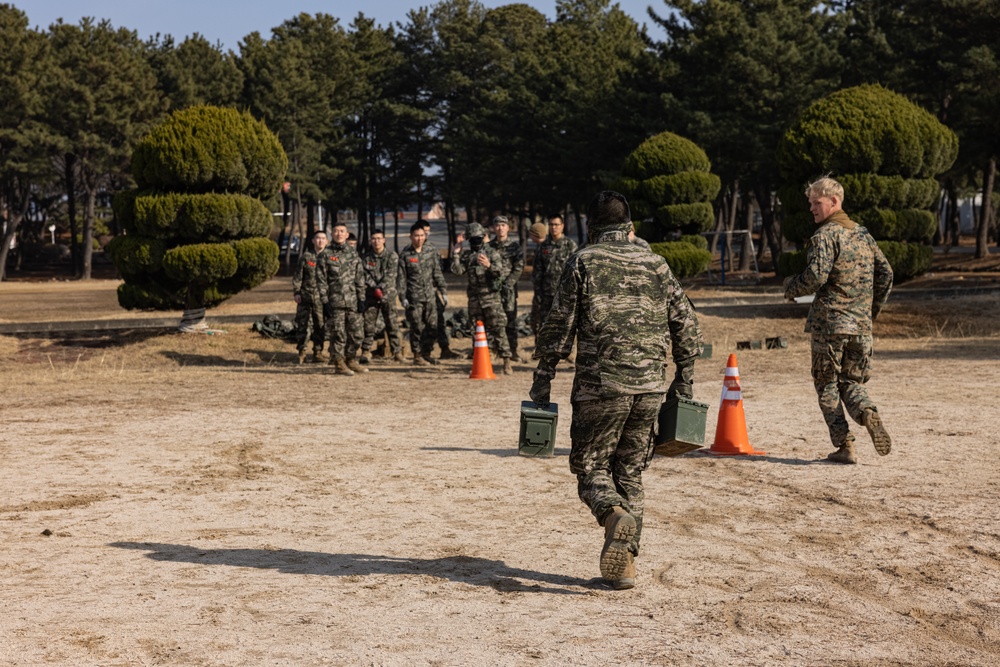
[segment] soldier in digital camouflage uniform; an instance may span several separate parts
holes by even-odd
[[[365,373],[369,370],[357,363],[356,355],[364,336],[362,317],[364,306],[365,282],[360,258],[355,250],[347,244],[348,232],[346,225],[338,222],[332,228],[332,241],[319,256],[318,282],[324,306],[331,358],[329,363],[333,365],[337,374],[352,375],[358,372]]]
[[[318,257],[328,243],[326,233],[318,230],[312,238],[313,250],[305,250],[300,257],[293,278],[293,297],[296,304],[295,326],[299,364],[305,361],[307,340],[312,340],[314,361],[322,361],[325,333],[322,298],[320,294],[317,277]]]
[[[629,242],[631,223],[628,202],[617,192],[603,191],[588,206],[589,244],[567,260],[550,312],[539,333],[534,358],[539,361],[529,395],[537,405],[547,405],[557,362],[568,357],[576,339],[576,369],[573,386],[570,466],[578,481],[578,495],[606,531],[600,558],[601,575],[615,588],[631,588],[635,582],[634,556],[638,554],[644,504],[642,475],[651,443],[651,432],[665,394],[691,397],[695,359],[701,354],[702,339],[695,311],[664,259]],[[666,382],[668,348],[675,366],[674,378],[668,390]]]
[[[532,283],[535,290],[532,305],[532,328],[536,335],[550,310],[563,267],[568,259],[577,249],[576,243],[564,235],[565,226],[561,216],[556,215],[549,218],[549,236],[540,246],[535,254],[532,272]]]
[[[871,375],[872,338],[872,321],[877,317],[891,290],[893,275],[891,267],[867,229],[852,221],[842,209],[844,191],[842,185],[830,178],[822,178],[808,186],[806,193],[815,222],[819,227],[809,241],[806,270],[784,281],[785,297],[789,299],[815,293],[804,330],[812,335],[812,374],[820,405],[835,451],[828,456],[828,460],[848,464],[856,463],[854,439],[844,414],[844,407],[854,421],[867,427],[878,455],[887,455],[891,449],[891,441],[876,407],[869,397],[865,386]]]
[[[434,334],[434,339],[440,347],[440,359],[445,360],[462,358],[460,354],[453,352],[450,348],[450,338],[446,321],[446,311],[448,304],[448,298],[447,293],[435,292],[436,322]],[[443,261],[436,247],[430,240],[431,226],[428,221],[421,219],[419,221],[427,236],[424,246],[425,251],[431,253],[438,259],[443,276],[444,270]]]
[[[480,223],[472,223],[468,226],[469,248],[462,249],[463,236],[459,235],[452,254],[451,271],[456,275],[468,275],[468,307],[470,322],[483,321],[490,348],[496,351],[503,360],[503,374],[512,374],[511,352],[506,333],[506,319],[501,294],[504,278],[509,272],[504,255],[489,244],[485,229]]]
[[[395,362],[405,361],[402,354],[400,332],[395,310],[397,279],[399,265],[398,254],[386,248],[384,231],[376,228],[370,237],[371,247],[362,257],[362,267],[364,272],[366,286],[364,320],[364,335],[361,362],[366,363],[370,358],[378,319],[381,314],[389,342],[390,351]]]
[[[410,234],[411,243],[399,254],[399,271],[397,277],[397,288],[401,302],[405,310],[409,328],[410,343],[415,365],[429,365],[435,362],[430,357],[433,349],[437,320],[436,299],[439,294],[447,300],[447,289],[442,270],[440,258],[436,251],[427,251],[425,245],[427,235],[420,220],[411,225]]]
[[[501,292],[501,300],[507,323],[505,329],[512,360],[521,361],[518,354],[517,299],[517,283],[524,269],[524,253],[519,241],[509,236],[510,227],[508,218],[504,216],[496,216],[492,222],[492,229],[494,236],[489,245],[504,255],[509,273],[504,277]]]

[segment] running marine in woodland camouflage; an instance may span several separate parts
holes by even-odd
[[[694,364],[702,349],[702,337],[693,307],[663,258],[629,242],[631,226],[627,202],[620,194],[605,190],[588,207],[591,243],[567,259],[551,309],[538,335],[534,357],[538,362],[530,395],[537,404],[547,405],[557,362],[568,357],[576,340],[576,370],[571,398],[573,407],[571,469],[578,479],[578,495],[605,529],[605,543],[600,556],[602,575],[618,589],[634,586],[634,555],[638,555],[644,503],[641,473],[645,465],[652,429],[665,391],[668,349],[676,367],[669,393],[691,395]]]
[[[811,210],[820,227],[809,241],[806,270],[784,281],[785,297],[789,299],[815,293],[804,330],[811,335],[812,375],[820,407],[836,450],[827,458],[838,463],[855,463],[854,439],[844,414],[845,407],[850,417],[867,428],[880,455],[889,454],[891,442],[865,386],[871,376],[872,324],[889,296],[893,278],[891,267],[869,232],[851,220],[841,208],[843,189],[834,179],[824,178],[810,185],[807,191]]]

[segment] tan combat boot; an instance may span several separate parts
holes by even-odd
[[[299,350],[298,351],[298,364],[302,364],[306,361],[307,353],[305,349],[301,349]]]
[[[619,590],[632,589],[635,585],[636,571],[635,562],[635,558],[631,552],[628,552],[626,565],[621,577],[612,583],[614,589]]]
[[[511,375],[513,372],[512,363],[510,358],[504,358],[503,361],[503,371],[502,371],[504,375]]]
[[[852,439],[847,441],[836,450],[827,456],[827,460],[838,463],[849,464],[856,464],[857,462],[854,446],[854,441]]]
[[[346,365],[348,368],[356,373],[368,373],[370,370],[359,364],[356,358],[352,358],[346,361]]]
[[[337,358],[331,360],[330,364],[334,366],[335,374],[350,376],[355,375],[354,371],[349,368],[344,358]]]
[[[605,580],[615,586],[619,580],[624,578],[632,555],[629,549],[629,543],[634,535],[637,527],[635,519],[620,506],[616,506],[611,513],[607,515],[604,521],[605,535],[605,541],[600,556],[600,571]]]
[[[866,409],[863,414],[863,423],[867,429],[870,435],[877,453],[881,456],[889,455],[891,449],[891,440],[889,435],[881,421],[880,417],[876,411],[872,409]]]

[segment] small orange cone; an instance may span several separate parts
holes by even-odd
[[[739,373],[735,354],[730,354],[727,364],[714,443],[709,451],[713,454],[720,455],[762,455],[767,453],[756,450],[749,444],[742,400],[742,395],[739,379]]]
[[[483,379],[492,380],[496,378],[492,368],[487,338],[483,321],[477,321],[474,336],[474,349],[472,370],[470,374],[470,379]]]

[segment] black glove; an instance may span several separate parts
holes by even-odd
[[[551,374],[535,370],[533,378],[533,383],[529,391],[529,396],[535,404],[541,408],[547,408],[550,402],[551,380]]]
[[[324,318],[332,318],[334,310],[332,304],[329,302],[325,302],[323,305],[323,310]]]
[[[668,389],[666,396],[667,400],[680,397],[689,399],[693,398],[693,388],[691,384],[683,382],[682,380],[675,379],[671,384]]]
[[[356,309],[357,307],[357,313],[364,313],[365,311],[365,300],[363,299],[358,299]]]

